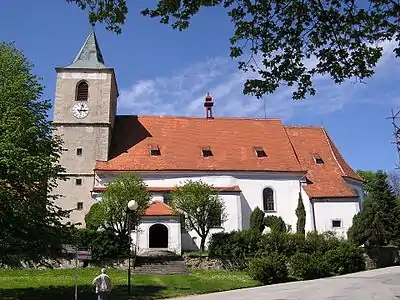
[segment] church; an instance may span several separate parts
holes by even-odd
[[[66,66],[56,68],[57,77],[53,119],[56,132],[63,140],[65,149],[59,161],[65,167],[68,180],[59,182],[55,193],[63,196],[56,203],[65,209],[73,209],[69,220],[74,223],[79,222],[84,226],[84,217],[93,203],[99,202],[109,183],[121,172],[134,172],[143,178],[152,197],[152,201],[141,221],[140,228],[133,237],[139,253],[152,248],[169,250],[179,254],[184,250],[199,250],[200,239],[194,231],[186,231],[180,223],[180,219],[168,204],[168,196],[175,186],[182,184],[187,180],[201,180],[213,186],[224,202],[228,217],[226,222],[211,230],[209,237],[216,232],[248,229],[251,212],[258,206],[267,215],[281,216],[295,231],[297,219],[295,213],[301,193],[306,212],[306,231],[332,231],[345,235],[363,200],[362,179],[347,163],[324,128],[311,126],[287,126],[278,119],[230,118],[220,117],[213,110],[214,99],[208,94],[204,102],[204,117],[117,115],[118,84],[114,69],[106,65],[94,31],[91,31],[72,63]]]

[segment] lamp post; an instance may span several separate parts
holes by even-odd
[[[128,241],[129,247],[128,266],[128,296],[132,295],[131,294],[131,243],[132,245],[131,238],[131,222],[130,213],[134,211],[138,208],[138,205],[136,201],[134,200],[132,200],[128,202],[126,211],[126,215],[128,226]],[[137,242],[138,241],[134,242],[137,243]]]

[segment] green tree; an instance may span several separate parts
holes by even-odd
[[[366,196],[372,189],[373,184],[376,179],[376,172],[372,171],[364,170],[357,170],[357,174],[363,178],[365,182],[363,184],[363,189]]]
[[[175,187],[175,190],[171,192],[171,205],[174,209],[177,212],[184,215],[185,219],[185,225],[188,230],[194,230],[199,236],[201,240],[200,245],[201,251],[205,250],[205,241],[211,229],[220,225],[227,220],[227,216],[224,203],[212,186],[199,180],[200,181],[195,181],[187,180],[184,185]]]
[[[250,229],[253,229],[258,231],[262,233],[265,227],[264,221],[265,213],[257,206],[253,211],[250,216]]]
[[[396,200],[396,196],[388,182],[386,173],[382,171],[377,171],[375,175],[376,177],[371,183],[367,198],[364,200],[361,211],[353,217],[353,225],[348,229],[348,237],[358,245],[364,244],[381,246],[390,244],[397,239],[399,213],[399,209]]]
[[[297,233],[301,234],[305,234],[306,215],[305,207],[304,206],[302,196],[300,192],[299,194],[298,201],[298,205],[296,209],[297,223],[296,225]]]
[[[61,248],[62,234],[68,226],[61,223],[61,219],[68,216],[68,212],[60,209],[54,202],[58,196],[52,193],[63,169],[58,163],[59,156],[62,150],[62,142],[60,138],[53,134],[53,126],[47,119],[47,112],[51,107],[50,100],[41,100],[43,89],[38,77],[32,73],[33,66],[14,44],[0,43],[0,229],[0,261],[5,262],[15,255],[36,261],[43,257],[54,254]]]
[[[85,215],[85,218],[86,228],[92,230],[97,230],[102,227],[102,226],[104,222],[102,218],[102,206],[101,202],[98,202],[93,204],[90,208],[89,212]]]
[[[312,80],[320,75],[328,75],[337,85],[353,78],[360,80],[371,77],[374,73],[374,68],[382,55],[382,48],[378,43],[387,40],[398,41],[400,5],[396,0],[380,1],[376,0],[356,1],[340,0],[336,1],[322,0],[267,0],[259,1],[237,0],[158,0],[155,9],[145,9],[141,13],[146,16],[157,18],[164,24],[170,24],[172,28],[182,31],[188,28],[192,17],[198,14],[202,8],[216,7],[225,9],[234,26],[234,31],[230,41],[230,57],[239,59],[238,67],[245,72],[249,71],[258,73],[245,83],[244,93],[260,97],[275,91],[281,86],[289,86],[294,88],[293,99],[304,99],[307,94],[315,95],[316,91]],[[128,11],[127,0],[110,1],[106,0],[65,0],[78,5],[82,9],[89,9],[90,22],[105,22],[108,29],[120,33]],[[396,47],[394,51],[398,57],[400,48]]]
[[[96,227],[99,222],[102,228],[119,236],[121,243],[124,243],[128,237],[128,228],[127,217],[130,217],[131,224],[138,224],[150,202],[150,195],[143,180],[135,173],[121,174],[113,181],[109,184],[107,189],[104,193],[99,206],[95,206],[94,209],[89,212],[89,225]],[[137,210],[128,214],[127,216],[127,206],[129,201],[134,200],[139,204]]]
[[[271,229],[271,232],[276,233],[285,233],[289,231],[286,224],[282,218],[277,216],[269,215],[265,217],[265,225]]]

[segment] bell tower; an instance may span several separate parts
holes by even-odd
[[[116,112],[118,89],[114,69],[106,66],[93,28],[72,63],[64,67],[55,68],[57,75],[53,117],[53,123],[56,129],[56,134],[62,137],[64,150],[60,158],[60,163],[65,169],[66,181],[59,181],[56,193],[63,196],[57,200],[57,204],[65,209],[74,209],[70,216],[70,222],[75,223],[79,222],[84,225],[84,216],[89,211],[91,204],[91,193],[94,181],[94,169],[96,160],[107,161]]]

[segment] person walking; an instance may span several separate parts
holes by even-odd
[[[110,278],[106,273],[106,269],[102,267],[101,272],[102,273],[94,278],[92,283],[95,287],[95,291],[98,296],[98,300],[108,300],[109,298],[110,293],[112,289],[111,279]]]

